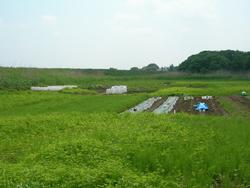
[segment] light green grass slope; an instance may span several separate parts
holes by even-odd
[[[55,112],[63,112],[67,113],[72,112],[83,112],[87,113],[100,112],[105,112],[118,113],[124,111],[147,98],[145,94],[135,95],[86,95],[70,94],[66,94],[58,92],[9,92],[0,94],[0,116],[8,116],[17,115],[21,116],[24,115],[45,114],[49,114]]]
[[[250,184],[250,147],[249,136],[250,132],[249,119],[226,117],[212,117],[208,118],[203,116],[178,115],[158,116],[152,114],[124,115],[72,113],[19,117],[6,117],[0,119],[0,187],[141,187],[211,187],[217,183],[224,187],[245,187]]]

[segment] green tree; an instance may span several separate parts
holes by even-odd
[[[160,68],[157,64],[153,63],[150,64],[142,68],[142,70],[151,72],[155,72],[159,70]]]
[[[193,55],[189,57],[183,62],[178,66],[178,70],[187,72],[200,73],[204,73],[216,71],[220,70],[233,71],[249,71],[250,69],[250,52],[244,52],[238,51],[227,50],[223,51],[205,51],[198,53],[200,54]]]

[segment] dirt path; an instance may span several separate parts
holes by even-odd
[[[245,97],[239,96],[229,96],[228,98],[232,100],[232,101],[240,104],[244,106],[248,109],[250,110],[250,100],[246,99]]]

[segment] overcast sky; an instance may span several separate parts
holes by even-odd
[[[205,50],[215,50],[230,49],[246,51],[250,51],[250,0],[0,0],[0,66],[60,67],[85,68],[107,68],[111,67],[125,69],[135,66],[141,67],[150,63],[156,63],[160,66],[177,65],[183,61],[190,55]]]

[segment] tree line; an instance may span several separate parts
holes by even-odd
[[[129,71],[123,71],[111,68],[105,72],[108,74],[120,74],[126,72],[126,74],[141,74],[163,72],[175,72],[180,71],[178,72],[201,73],[211,73],[220,71],[237,72],[250,72],[250,52],[246,52],[230,50],[224,50],[222,51],[203,51],[197,54],[193,55],[189,57],[183,62],[177,66],[172,65],[163,67],[159,67],[156,63],[151,63],[141,68],[136,67],[132,67]]]
[[[219,71],[241,72],[250,71],[250,52],[246,52],[229,50],[226,50],[222,51],[205,51],[201,52],[198,54],[190,56],[189,58],[180,64],[177,68],[177,70],[186,72],[197,73],[205,73]]]

